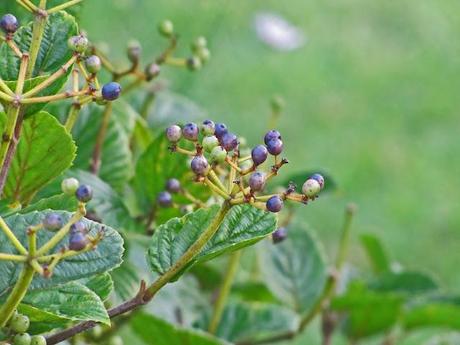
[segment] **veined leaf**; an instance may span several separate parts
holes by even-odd
[[[99,296],[99,298],[103,301],[107,300],[114,288],[114,283],[109,273],[106,272],[102,274],[94,276],[88,279],[84,279],[79,282],[88,288]]]

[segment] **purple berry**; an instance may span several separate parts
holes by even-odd
[[[45,216],[45,217],[42,223],[43,223],[43,227],[48,230],[59,230],[63,225],[63,220],[61,216],[55,213],[50,213]]]
[[[268,152],[267,148],[263,145],[259,145],[252,149],[251,154],[252,159],[255,165],[259,165],[263,163],[264,163],[267,158],[268,154]]]
[[[200,155],[201,156],[196,156],[192,159],[191,164],[191,168],[193,172],[197,175],[201,176],[205,176],[209,170],[209,166],[208,162],[204,156]]]
[[[70,230],[70,234],[73,234],[79,232],[86,234],[88,231],[88,229],[84,221],[78,221],[71,225]]]
[[[0,26],[3,31],[7,34],[10,34],[15,33],[19,26],[19,22],[15,16],[11,14],[5,14],[0,20]]]
[[[320,185],[321,189],[325,188],[324,187],[324,183],[325,183],[324,177],[320,174],[318,173],[316,173],[311,176],[310,175],[310,179],[313,179],[317,181]]]
[[[182,131],[184,138],[191,141],[196,141],[198,138],[199,130],[198,126],[194,123],[189,123],[185,125]]]
[[[80,185],[77,189],[75,193],[76,198],[81,202],[85,203],[90,201],[91,200],[93,196],[93,192],[91,187],[87,185]]]
[[[181,186],[180,181],[174,178],[172,178],[167,180],[165,187],[167,191],[173,193],[177,193],[181,191]]]
[[[85,248],[88,243],[88,240],[85,234],[81,232],[74,232],[76,233],[71,233],[69,239],[69,248],[70,250],[79,251]]]
[[[213,121],[209,120],[204,120],[206,121],[203,121],[201,128],[203,134],[207,136],[209,136],[214,135],[215,129],[215,125]]]
[[[288,234],[287,229],[284,227],[280,227],[272,233],[272,239],[275,244],[279,243],[283,241],[287,238]]]
[[[88,46],[89,43],[87,38],[83,35],[79,35],[71,37],[70,37],[68,41],[68,47],[72,50],[79,53],[83,53],[87,50]]]
[[[221,123],[217,123],[216,125],[215,123],[215,136],[219,139],[225,134],[228,132],[227,126],[225,124]]]
[[[237,136],[232,133],[228,132],[228,133],[223,134],[220,140],[222,147],[228,152],[234,150],[238,145],[238,140]]]
[[[266,180],[266,178],[265,173],[261,172],[255,172],[250,176],[249,181],[249,185],[251,189],[251,191],[260,191],[264,188]]]
[[[270,154],[276,156],[280,154],[283,150],[283,144],[282,140],[278,139],[271,139],[267,144],[267,149]]]
[[[169,192],[165,191],[158,193],[157,201],[160,206],[165,208],[167,207],[171,207],[173,202],[172,200],[172,196]]]
[[[96,55],[91,55],[93,56],[89,56],[85,61],[85,65],[88,72],[93,73],[93,74],[98,72],[101,68],[101,62],[100,58]]]
[[[115,100],[120,96],[122,89],[121,85],[119,83],[115,82],[109,82],[102,87],[102,95],[103,99],[107,101],[111,101]]]
[[[181,138],[182,136],[182,132],[181,128],[177,125],[173,125],[169,127],[168,127],[166,131],[166,135],[168,140],[173,143],[177,143]]]
[[[264,137],[264,142],[267,146],[270,140],[276,139],[281,140],[281,135],[279,131],[275,130],[270,130],[269,133],[268,131]]]
[[[283,204],[283,200],[277,195],[275,195],[268,199],[266,203],[267,210],[274,213],[280,212],[282,208],[284,203]]]

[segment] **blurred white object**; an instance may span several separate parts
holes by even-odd
[[[280,16],[272,13],[257,13],[254,22],[257,35],[263,42],[275,49],[283,51],[291,51],[299,48],[304,44],[306,40],[304,35],[300,29],[290,24],[290,23]]]

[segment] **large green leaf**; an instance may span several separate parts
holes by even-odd
[[[114,287],[114,283],[112,279],[110,274],[106,272],[102,274],[94,276],[88,279],[84,279],[79,282],[97,294],[102,301],[106,301],[112,292]]]
[[[137,313],[131,320],[130,324],[137,336],[144,340],[145,344],[166,345],[222,345],[222,342],[210,335],[196,330],[180,328],[160,319],[148,314],[142,313]]]
[[[30,287],[30,291],[47,288],[84,278],[88,278],[92,276],[106,272],[120,265],[123,252],[123,241],[120,235],[113,229],[102,224],[85,219],[83,219],[90,231],[89,234],[94,236],[104,228],[104,239],[98,244],[97,249],[67,259],[59,263],[55,269],[52,278],[35,277]],[[26,230],[29,226],[39,224],[49,211],[42,212],[33,212],[25,215],[17,214],[6,218],[6,222],[20,241],[27,247],[27,239]],[[6,293],[13,286],[23,265],[5,261],[0,261],[0,295]],[[0,252],[7,253],[16,253],[15,249],[6,238],[3,232],[0,232]],[[41,246],[49,240],[55,233],[44,230],[38,233],[38,245]],[[64,238],[55,249],[55,253],[68,243],[68,238]],[[53,212],[60,214],[66,222],[71,216],[71,213],[54,211]]]
[[[216,233],[194,260],[190,264],[205,261],[222,254],[255,243],[275,230],[276,224],[276,217],[271,213],[260,210],[249,205],[240,205],[232,208],[225,217]],[[185,252],[198,238],[213,220],[219,210],[219,206],[215,205],[207,209],[200,209],[181,218],[174,218],[161,226],[155,231],[147,254],[150,265],[153,271],[161,275],[167,271]]]
[[[274,295],[280,300],[301,314],[307,314],[315,304],[322,294],[327,278],[327,272],[324,253],[321,245],[317,239],[301,225],[293,225],[289,230],[289,235],[287,239],[281,243],[275,245],[270,241],[266,241],[259,248],[260,262],[260,266],[265,282]]]
[[[370,281],[369,288],[373,290],[385,292],[397,292],[409,294],[415,294],[431,292],[439,288],[438,286],[432,277],[424,273],[418,272],[403,271],[399,273],[388,272],[380,275]]]
[[[34,334],[40,334],[51,331],[51,330],[64,327],[69,321],[65,318],[58,316],[53,313],[47,312],[27,304],[19,304],[18,311],[22,314],[28,316],[30,321],[30,326],[27,333]]]
[[[365,251],[372,266],[374,272],[377,273],[387,272],[390,271],[390,263],[387,255],[379,238],[372,234],[361,234],[360,239],[361,243]]]
[[[78,201],[74,196],[70,196],[62,193],[49,197],[40,199],[36,202],[20,210],[20,213],[28,213],[34,211],[41,211],[49,209],[54,210],[69,211],[73,211],[77,209],[78,205]]]
[[[23,128],[19,143],[9,173],[6,183],[4,193],[5,197],[14,199],[22,204],[27,204],[39,189],[68,168],[71,164],[75,155],[76,148],[71,138],[63,126],[52,116],[46,112],[40,112],[24,121]],[[5,114],[1,113],[0,116],[1,127],[4,128]]]
[[[22,303],[35,307],[39,309],[63,318],[74,321],[84,321],[89,320],[99,322],[110,325],[110,319],[102,301],[96,293],[84,285],[76,282],[75,281],[49,289],[40,289],[29,292],[25,297]]]

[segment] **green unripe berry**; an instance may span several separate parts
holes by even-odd
[[[81,53],[85,52],[87,48],[89,43],[87,38],[86,37],[82,35],[77,35],[79,36],[74,36],[68,39],[68,47],[72,50],[76,52]]]
[[[13,341],[13,345],[31,345],[31,336],[27,333],[22,333],[14,336]]]
[[[30,321],[28,317],[24,315],[20,314],[16,314],[11,320],[10,324],[10,328],[16,333],[23,333],[27,331],[30,325]]]
[[[211,152],[211,161],[213,162],[222,163],[224,162],[226,157],[227,157],[227,151],[221,147],[220,146],[216,146]]]
[[[131,41],[128,43],[127,54],[128,58],[131,62],[135,63],[135,62],[139,61],[142,50],[142,48],[139,42],[137,41]]]
[[[62,181],[61,186],[62,192],[67,195],[74,195],[79,186],[79,181],[75,178],[67,178]]]
[[[119,336],[114,336],[110,338],[108,342],[108,345],[123,345],[123,339]]]
[[[33,336],[31,339],[31,341],[30,345],[45,345],[47,344],[46,339],[44,336],[38,335],[37,336]]]
[[[158,28],[160,34],[166,37],[171,37],[174,32],[174,26],[171,20],[165,20],[161,22]]]
[[[207,47],[207,41],[205,37],[201,36],[197,37],[193,43],[192,42],[191,48],[194,53],[196,53],[200,50]]]
[[[202,63],[205,63],[209,61],[211,56],[209,49],[205,48],[201,48],[203,49],[198,50],[196,54],[198,56]]]
[[[219,145],[219,140],[214,136],[206,136],[208,137],[204,137],[202,143],[203,148],[208,152],[210,152],[216,147]]]
[[[195,57],[188,58],[186,62],[187,66],[189,70],[194,71],[201,69],[202,65],[200,58],[193,56]]]
[[[321,188],[321,186],[317,180],[313,179],[309,178],[311,179],[307,179],[305,183],[303,184],[302,189],[303,194],[307,196],[308,197],[314,197],[320,192]]]
[[[11,315],[7,323],[7,325],[11,325],[10,324],[13,319],[14,318],[18,315],[18,311],[16,310],[15,309],[12,315]]]

